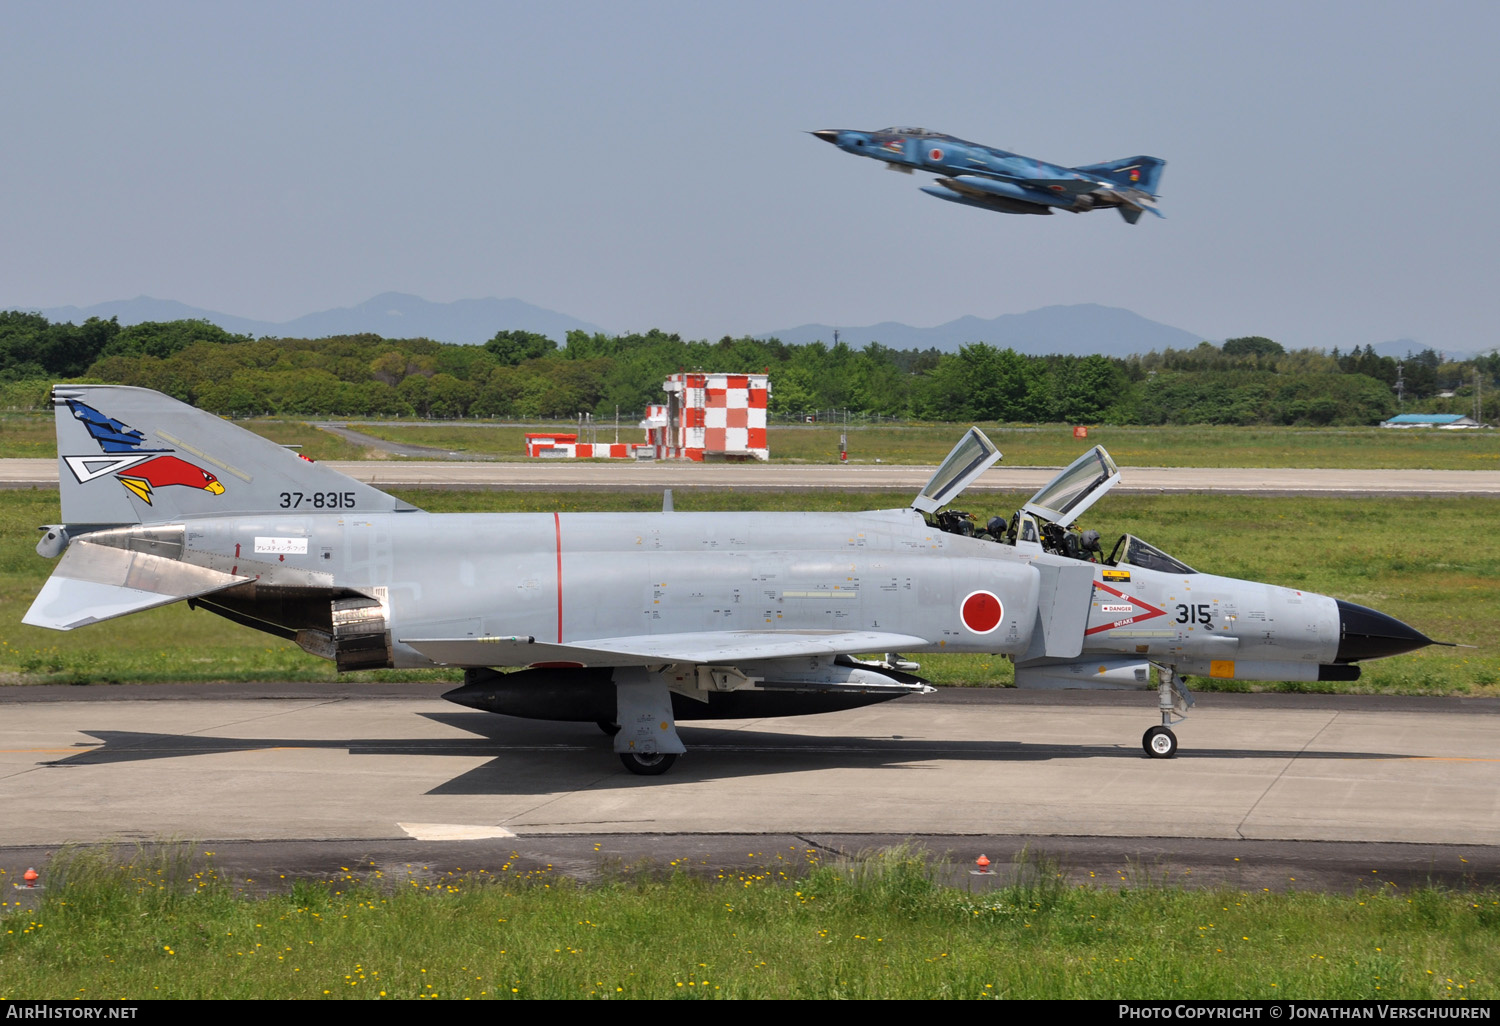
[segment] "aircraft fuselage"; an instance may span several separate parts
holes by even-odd
[[[183,561],[254,580],[203,603],[255,612],[289,630],[322,630],[330,595],[382,593],[390,666],[425,667],[434,661],[402,642],[413,637],[532,639],[494,642],[494,666],[528,665],[536,642],[564,645],[581,640],[683,632],[804,630],[894,632],[928,639],[911,652],[980,652],[1046,660],[1033,643],[1052,617],[1067,616],[1081,633],[1081,652],[1177,664],[1184,673],[1264,679],[1310,679],[1339,656],[1340,610],[1334,599],[1309,592],[1196,572],[1185,574],[1090,562],[938,530],[910,509],[862,513],[434,514],[418,512],[232,517],[184,521]],[[1078,580],[1071,593],[1042,596],[1043,581],[1063,570]],[[993,595],[995,605],[976,610],[972,598]],[[303,621],[266,603],[302,610]],[[314,600],[288,606],[289,594]]]
[[[64,631],[180,601],[286,639],[346,670],[448,666],[465,670],[465,685],[445,696],[462,705],[521,716],[597,721],[631,772],[658,775],[684,750],[674,719],[832,711],[932,690],[902,653],[995,653],[1013,661],[1017,687],[1149,688],[1154,673],[1161,721],[1141,738],[1147,755],[1170,759],[1178,746],[1171,728],[1190,705],[1182,675],[1255,680],[1353,680],[1360,660],[1399,654],[1434,643],[1415,629],[1374,610],[1298,590],[1204,574],[1129,534],[1106,556],[1096,531],[1080,529],[1078,520],[1120,479],[1119,469],[1101,446],[1080,455],[1010,517],[977,521],[951,504],[1001,456],[980,430],[971,427],[906,509],[845,513],[627,513],[431,514],[156,392],[117,386],[71,385],[55,388],[62,522],[46,527],[37,552],[59,561],[21,621]]]

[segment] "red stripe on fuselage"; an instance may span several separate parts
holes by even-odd
[[[554,512],[556,546],[557,608],[557,642],[561,645],[563,638],[563,604],[562,581],[562,554],[560,520],[560,515]]]

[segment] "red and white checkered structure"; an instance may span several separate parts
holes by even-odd
[[[668,397],[667,405],[649,407],[643,424],[659,458],[689,459],[697,461],[721,459],[770,459],[766,431],[769,382],[767,374],[725,374],[688,372],[671,375],[663,385]]]
[[[706,460],[769,460],[766,426],[769,383],[767,374],[720,374],[685,372],[669,376],[663,387],[668,396],[665,404],[648,406],[640,426],[646,430],[646,443],[591,444],[577,442],[577,433],[529,433],[525,436],[527,455],[534,458],[638,458]]]
[[[525,435],[527,456],[534,458],[652,458],[651,445],[636,443],[578,443],[576,433],[529,433]]]

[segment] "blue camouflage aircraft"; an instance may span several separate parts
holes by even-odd
[[[1137,156],[1091,165],[1063,167],[920,128],[893,127],[872,131],[827,129],[810,133],[850,153],[885,161],[889,169],[909,173],[923,169],[943,176],[920,190],[940,199],[1004,213],[1050,215],[1055,207],[1077,213],[1113,206],[1132,225],[1148,210],[1159,217],[1164,216],[1155,208],[1156,189],[1165,161],[1151,156]]]

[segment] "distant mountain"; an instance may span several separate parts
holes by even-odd
[[[172,300],[162,300],[141,296],[134,299],[110,301],[86,307],[68,306],[44,309],[38,311],[50,321],[80,324],[92,316],[106,320],[117,316],[121,325],[127,326],[148,321],[163,322],[186,319],[207,320],[233,333],[255,335],[273,333],[271,324],[194,307]]]
[[[390,338],[421,337],[452,343],[484,343],[501,330],[522,330],[549,336],[561,344],[569,331],[601,332],[598,327],[560,313],[529,304],[517,299],[477,299],[438,304],[408,294],[383,293],[357,306],[310,314],[278,326],[282,336],[312,338],[369,331]]]
[[[950,353],[967,344],[980,342],[1030,355],[1066,354],[1081,355],[1100,354],[1121,357],[1157,350],[1192,348],[1203,340],[1203,336],[1147,319],[1126,309],[1090,304],[1045,307],[1025,313],[1003,315],[989,320],[967,316],[930,328],[917,328],[891,321],[867,327],[839,327],[840,340],[857,349],[873,341],[894,349],[937,349]],[[801,344],[819,340],[832,344],[834,328],[814,323],[767,334],[785,342]]]
[[[544,334],[561,343],[572,329],[596,334],[606,329],[517,299],[472,299],[439,304],[408,294],[387,292],[356,306],[311,313],[287,322],[259,321],[145,296],[82,307],[66,306],[40,310],[50,321],[81,323],[89,317],[117,317],[122,325],[185,319],[207,320],[231,332],[258,337],[312,338],[369,332],[389,338],[426,338],[451,343],[482,343],[501,330],[522,330]],[[948,353],[978,341],[1030,355],[1068,354],[1121,356],[1195,347],[1204,336],[1150,320],[1126,309],[1092,304],[1048,306],[1025,313],[1004,315],[988,320],[968,315],[928,329],[897,322],[838,328],[841,340],[857,349],[875,341],[894,349],[937,349]],[[833,341],[834,326],[809,324],[758,335],[796,344]],[[1404,338],[1373,345],[1377,354],[1401,359],[1426,349],[1428,345]],[[1471,359],[1471,352],[1442,351],[1449,360]]]
[[[1463,362],[1473,359],[1476,354],[1457,350],[1443,349],[1405,338],[1374,344],[1372,348],[1377,356],[1390,357],[1401,361],[1410,356],[1414,356],[1429,348],[1434,349],[1446,360],[1452,362]]]
[[[388,292],[353,307],[316,312],[282,323],[253,320],[193,307],[174,301],[140,297],[83,307],[70,306],[40,310],[49,320],[80,323],[90,317],[118,317],[122,325],[183,319],[204,319],[231,332],[259,337],[313,338],[370,332],[390,338],[427,338],[437,341],[472,344],[485,342],[501,330],[522,330],[546,335],[561,343],[570,329],[594,333],[602,330],[589,323],[515,299],[476,299],[437,304],[412,295]]]

